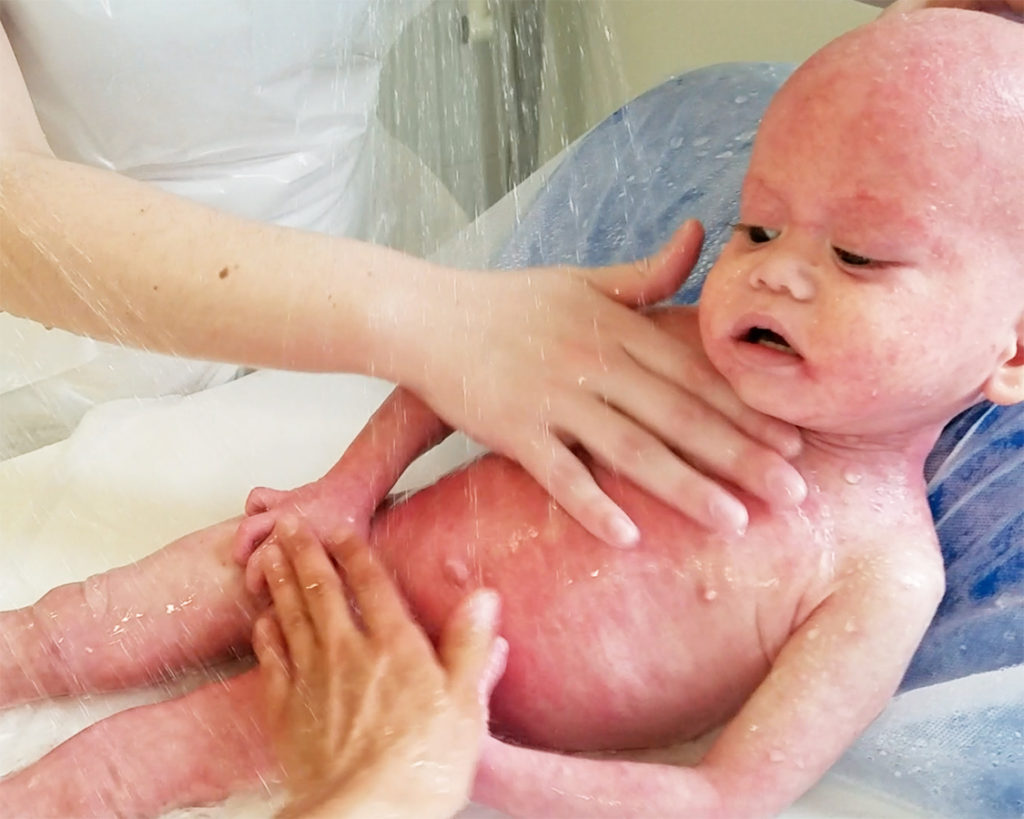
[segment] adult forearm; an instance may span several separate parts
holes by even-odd
[[[121,175],[26,152],[7,152],[0,159],[0,309],[81,334],[162,352],[278,368],[370,372],[392,377],[395,364],[377,353],[391,348],[399,312],[391,303],[400,278],[405,289],[414,291],[416,279],[436,272],[417,260],[373,245],[250,221],[196,204]]]

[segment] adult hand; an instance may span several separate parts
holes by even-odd
[[[576,446],[701,524],[724,532],[744,529],[748,510],[719,480],[727,481],[774,505],[793,505],[804,498],[805,482],[786,460],[800,450],[797,430],[745,407],[704,357],[668,335],[633,307],[655,302],[674,293],[697,259],[703,235],[699,222],[684,225],[660,253],[640,262],[595,269],[560,268],[466,274],[455,281],[455,290],[424,295],[430,326],[413,327],[399,345],[410,352],[400,382],[411,388],[449,424],[462,429],[487,446],[518,461],[583,527],[610,543],[629,546],[639,535],[634,525],[599,487],[586,465],[571,448]],[[403,315],[415,316],[418,308],[410,303]]]
[[[257,594],[263,584],[266,555],[258,549],[283,521],[300,515],[314,538],[325,543],[343,531],[354,537],[368,538],[370,522],[377,500],[369,498],[363,490],[365,482],[360,482],[358,474],[352,474],[351,480],[321,479],[288,491],[259,487],[252,490],[245,501],[245,517],[240,520],[233,539],[232,555],[236,562],[246,567],[246,585],[250,592]]]
[[[495,635],[499,599],[491,590],[476,590],[454,611],[441,635],[437,655],[422,630],[412,621],[394,584],[360,539],[352,537],[328,545],[344,576],[344,585],[322,545],[296,516],[280,520],[267,544],[266,577],[274,606],[255,623],[253,643],[265,689],[267,725],[293,797],[282,816],[450,816],[466,803],[482,740],[486,735],[487,701],[502,671],[508,645]]]
[[[882,15],[907,13],[916,10],[925,8],[944,7],[959,8],[1001,14],[1011,13],[1024,16],[1024,0],[897,0],[884,11]]]
[[[450,431],[427,405],[406,389],[397,388],[373,414],[367,423],[346,448],[335,465],[320,479],[291,491],[281,491],[259,486],[251,491],[245,504],[245,514],[234,535],[233,558],[245,566],[254,551],[272,531],[276,522],[286,516],[301,515],[321,541],[326,543],[343,530],[368,539],[371,516],[412,461],[445,438]],[[250,589],[255,593],[262,583],[262,574],[256,559],[247,568],[247,581]]]

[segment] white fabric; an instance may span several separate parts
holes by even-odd
[[[432,0],[71,0],[0,0],[0,13],[48,140],[58,157],[111,169],[214,207],[256,219],[339,235],[370,237],[415,252],[434,238],[466,223],[465,214],[426,166],[384,132],[374,118],[382,60],[406,22]],[[237,367],[156,356],[84,339],[8,315],[0,315],[0,460],[64,438],[90,407],[105,400],[190,393],[234,378]]]

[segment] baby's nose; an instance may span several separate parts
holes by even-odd
[[[816,287],[813,273],[806,263],[788,254],[774,254],[752,269],[749,282],[754,289],[765,288],[775,293],[787,294],[798,301],[810,301],[815,296]]]

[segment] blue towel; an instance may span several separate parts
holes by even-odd
[[[901,692],[930,687],[930,692],[907,697],[908,705],[856,746],[845,761],[847,774],[928,809],[951,815],[1024,816],[1024,771],[1021,767],[1024,723],[1024,552],[1024,408],[982,404],[965,411],[948,425],[927,462],[929,497],[946,564],[948,591],[901,685]],[[672,300],[695,304],[708,269],[729,236],[755,131],[769,100],[793,70],[789,65],[745,62],[699,69],[668,81],[623,106],[581,139],[559,166],[494,261],[504,268],[560,263],[596,266],[639,258],[657,250],[686,217],[696,217],[706,225],[705,251],[693,274]],[[870,751],[909,731],[937,732],[948,751],[942,763],[914,764],[916,739],[901,769],[893,768],[895,753],[879,758]],[[971,674],[1006,671],[993,685],[1016,685],[1015,695],[985,703],[974,702],[949,714],[949,684]],[[934,714],[920,704],[925,696],[934,697]],[[1003,734],[989,727],[1003,725]]]

